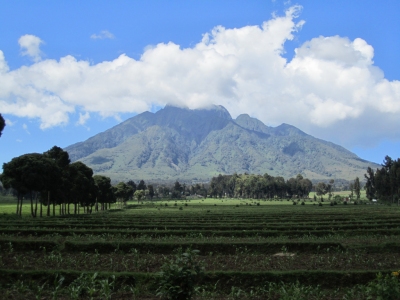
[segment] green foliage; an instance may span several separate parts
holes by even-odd
[[[174,259],[169,260],[163,265],[160,273],[159,274],[159,280],[158,284],[157,295],[166,300],[189,300],[194,296],[196,286],[204,275],[204,268],[196,258],[199,252],[198,250],[187,249],[185,253],[179,252]]]
[[[378,272],[376,279],[372,281],[367,285],[366,290],[367,299],[388,300],[395,300],[400,299],[400,283],[398,278],[399,274],[398,272],[393,272],[392,275],[384,275]]]
[[[0,115],[0,136],[1,138],[2,132],[3,130],[5,126],[6,126],[5,121],[1,114]]]

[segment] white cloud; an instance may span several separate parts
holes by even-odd
[[[85,125],[86,121],[90,118],[90,115],[87,111],[85,114],[79,113],[79,119],[76,124],[79,125]]]
[[[22,127],[25,131],[26,133],[30,134],[29,129],[28,131],[28,126],[24,123],[22,126]]]
[[[339,36],[317,37],[306,42],[297,49],[292,60],[288,61],[283,57],[285,43],[294,38],[294,34],[304,25],[304,21],[295,21],[301,7],[295,6],[287,10],[285,16],[275,16],[261,25],[230,29],[219,26],[204,35],[201,41],[191,48],[183,48],[173,43],[161,43],[145,49],[140,59],[136,60],[124,54],[113,60],[95,64],[69,56],[62,57],[59,61],[47,59],[9,72],[4,56],[0,52],[0,111],[22,117],[37,118],[41,119],[41,129],[68,123],[70,114],[78,108],[86,113],[79,115],[79,123],[84,124],[90,113],[117,117],[119,113],[140,113],[154,106],[161,106],[167,103],[195,108],[208,106],[212,103],[224,105],[234,117],[241,113],[248,113],[271,125],[277,125],[283,122],[292,124],[309,133],[350,147],[357,143],[365,143],[378,140],[383,136],[400,139],[400,132],[388,129],[400,127],[400,81],[385,79],[382,71],[373,63],[374,49],[361,38],[353,40]]]
[[[114,39],[115,37],[112,33],[107,30],[104,30],[102,31],[98,34],[93,34],[89,37],[92,39]]]
[[[14,122],[9,119],[5,119],[6,126],[12,126],[16,124],[16,122]]]
[[[20,46],[22,53],[22,55],[27,56],[29,56],[33,61],[37,62],[41,60],[41,56],[42,54],[40,48],[40,46],[43,42],[40,38],[33,35],[26,34],[26,35],[21,36],[18,42]],[[1,63],[0,65],[0,71],[1,69]],[[1,62],[1,57],[0,60]]]

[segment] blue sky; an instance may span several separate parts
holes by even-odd
[[[287,122],[314,136],[342,145],[364,159],[381,163],[385,155],[400,158],[400,61],[398,57],[400,50],[400,1],[346,1],[342,0],[310,1],[161,1],[10,1],[0,0],[0,112],[6,120],[7,125],[0,140],[0,165],[24,153],[43,152],[55,145],[62,147],[84,140],[146,110],[156,111],[168,103],[196,108],[204,107],[212,103],[224,105],[235,118],[241,113],[247,113],[272,127]]]

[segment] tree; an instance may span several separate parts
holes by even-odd
[[[78,161],[73,163],[69,166],[69,179],[71,183],[71,188],[70,193],[71,201],[74,205],[74,214],[79,213],[79,209],[80,205],[85,207],[90,208],[95,204],[95,199],[96,189],[94,184],[93,173],[92,169],[87,166],[83,163]]]
[[[105,176],[99,175],[94,175],[93,178],[96,189],[96,199],[95,210],[98,211],[98,203],[101,203],[101,210],[104,210],[108,206],[103,204],[115,203],[116,198],[112,187],[110,178]]]
[[[359,200],[360,198],[360,193],[361,189],[360,182],[358,177],[356,177],[356,179],[354,181],[353,188],[354,186],[354,191],[356,195],[356,199]]]
[[[144,190],[142,191],[146,190],[146,185],[144,181],[145,180],[140,180],[139,184],[138,184],[136,189],[139,190]]]
[[[171,198],[179,198],[181,197],[182,187],[181,185],[177,180],[174,185],[174,187],[172,191]]]
[[[376,196],[375,179],[374,177],[375,175],[373,170],[369,167],[367,169],[367,174],[364,174],[365,180],[366,178],[366,183],[364,187],[366,191],[366,196],[371,202]]]
[[[3,129],[5,128],[6,124],[4,119],[0,113],[0,137],[1,137]]]
[[[114,191],[116,197],[119,201],[121,204],[121,208],[123,203],[127,204],[125,203],[128,201],[132,194],[132,187],[123,182],[121,182],[116,185],[115,193]]]
[[[353,200],[354,194],[354,183],[350,183],[349,186],[350,191],[350,195],[349,196],[351,201]]]
[[[138,202],[138,204],[145,195],[145,191],[143,190],[136,190],[134,194],[134,197],[137,198]]]
[[[153,198],[155,193],[154,190],[153,185],[148,185],[147,187],[148,189],[148,193],[151,200]]]
[[[126,184],[132,188],[132,195],[129,197],[132,198],[137,188],[137,187],[134,181],[130,180],[126,183]]]
[[[68,176],[68,170],[70,163],[69,153],[65,151],[61,148],[57,146],[53,146],[51,149],[43,153],[44,156],[50,159],[54,160],[58,167],[60,168],[61,176],[60,180],[58,184],[54,184],[50,190],[48,191],[47,195],[42,195],[42,200],[47,199],[47,216],[50,216],[50,201],[53,205],[53,217],[55,214],[55,205],[57,201],[61,204],[66,201],[68,192],[70,188],[70,184]]]
[[[319,182],[315,187],[316,194],[319,196],[321,196],[325,195],[328,191],[327,185],[323,182]]]

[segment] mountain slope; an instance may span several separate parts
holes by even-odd
[[[155,113],[146,112],[129,119],[118,125],[83,142],[66,147],[73,161],[80,160],[92,168],[95,173],[107,175],[115,181],[131,179],[135,180],[174,181],[207,180],[218,174],[246,173],[268,173],[274,176],[293,177],[300,173],[311,179],[319,179],[336,178],[352,180],[357,176],[361,178],[368,166],[375,168],[377,165],[361,159],[341,146],[315,138],[288,124],[283,124],[277,127],[268,127],[260,121],[247,115],[240,115],[234,120],[223,106],[214,106],[208,109],[191,110],[169,106]]]

